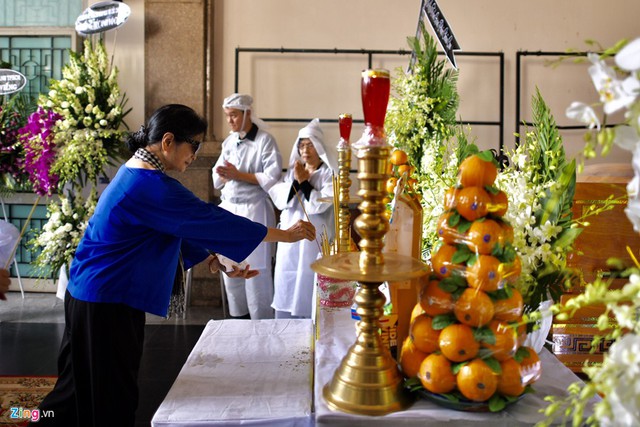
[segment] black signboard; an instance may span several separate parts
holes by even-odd
[[[435,0],[423,0],[420,12],[426,16],[437,38],[447,57],[454,68],[457,69],[456,59],[453,52],[461,50],[451,28]]]
[[[10,69],[0,69],[0,95],[5,95],[20,91],[26,84],[27,81],[24,75],[17,71]]]
[[[113,1],[104,1],[95,4],[86,9],[76,20],[75,25],[76,32],[82,35],[87,35],[99,33],[114,29],[124,24],[130,15],[131,11],[129,6],[121,2]]]

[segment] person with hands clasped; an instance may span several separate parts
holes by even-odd
[[[220,207],[269,227],[275,227],[275,210],[268,196],[267,190],[282,176],[282,159],[274,137],[263,129],[267,126],[254,115],[252,96],[241,94],[232,94],[223,101],[224,111],[231,133],[223,142],[220,156],[212,170],[213,186],[221,192],[221,200]],[[247,257],[246,262],[261,274],[250,278],[238,278],[224,277],[224,284],[228,302],[229,312],[232,317],[258,319],[274,318],[271,303],[273,295],[272,265],[275,248],[272,243],[263,243]]]
[[[281,181],[276,184],[269,190],[269,194],[277,208],[281,210],[280,227],[284,229],[301,220],[308,219],[315,227],[318,233],[324,232],[329,242],[334,238],[334,216],[332,204],[320,201],[321,198],[333,199],[333,172],[337,170],[337,161],[333,151],[328,150],[324,143],[323,131],[320,127],[318,119],[314,119],[306,126],[300,130],[290,156],[289,169]],[[274,283],[275,291],[272,306],[276,311],[276,318],[311,318],[314,282],[314,273],[310,266],[318,257],[320,250],[320,239],[312,241],[289,243],[278,243],[276,257]]]
[[[100,198],[71,264],[69,282],[64,300],[65,326],[58,361],[59,380],[38,408],[54,416],[40,418],[37,426],[84,427],[134,426],[138,397],[137,379],[144,343],[145,312],[166,317],[178,266],[182,261],[186,269],[205,260],[213,272],[220,268],[217,253],[237,262],[242,261],[262,242],[313,240],[316,234],[312,224],[300,221],[285,230],[266,227],[201,200],[165,171],[184,172],[196,157],[206,129],[206,122],[186,105],[171,104],[157,109],[141,129],[130,135],[127,144],[134,154],[119,170]],[[244,279],[255,276],[258,272],[248,267],[228,271],[227,276]]]

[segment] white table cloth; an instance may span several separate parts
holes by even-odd
[[[257,321],[235,320],[209,321],[173,385],[152,419],[152,427],[195,427],[233,425],[256,426],[308,426],[313,424],[312,406],[313,326],[310,319],[262,320]]]
[[[375,425],[386,426],[427,426],[431,427],[442,426],[468,426],[489,425],[493,427],[504,426],[512,427],[533,425],[545,417],[538,410],[548,405],[543,400],[546,395],[566,395],[566,388],[570,384],[580,379],[552,354],[544,348],[539,355],[542,363],[542,376],[533,386],[535,393],[525,395],[522,399],[498,413],[477,413],[457,411],[444,408],[432,402],[423,399],[417,400],[409,409],[381,416],[366,416],[349,414],[329,409],[322,394],[323,387],[330,382],[336,369],[348,350],[355,342],[356,337],[355,322],[351,317],[349,308],[339,309],[322,307],[318,314],[317,325],[319,336],[315,352],[315,418],[317,426],[363,426],[370,427]]]

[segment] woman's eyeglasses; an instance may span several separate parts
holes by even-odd
[[[196,155],[199,151],[201,147],[201,142],[190,138],[186,138],[185,141],[186,142],[190,144],[194,155]]]

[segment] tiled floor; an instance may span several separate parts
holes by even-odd
[[[34,293],[25,293],[24,300],[19,292],[10,292],[7,301],[0,301],[0,375],[56,375],[56,359],[64,325],[63,301],[56,299],[54,294]],[[139,377],[140,401],[136,419],[136,427],[150,426],[150,420],[176,378],[186,359],[198,339],[208,319],[223,319],[222,309],[217,307],[189,307],[185,319],[166,319],[147,314],[147,324],[145,328],[145,342]]]

